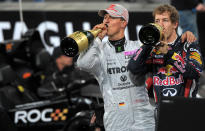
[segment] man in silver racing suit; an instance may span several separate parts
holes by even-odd
[[[128,74],[127,65],[129,60],[136,50],[140,48],[140,44],[136,41],[130,41],[125,39],[124,31],[127,25],[129,19],[129,15],[127,10],[122,6],[118,4],[111,4],[107,9],[98,11],[98,14],[104,18],[103,23],[95,26],[93,29],[97,29],[98,28],[102,29],[102,32],[98,34],[98,36],[93,42],[88,49],[80,54],[77,61],[77,66],[84,70],[92,73],[96,78],[100,86],[101,91],[104,101],[104,107],[105,111],[104,116],[104,126],[106,131],[154,131],[155,126],[153,109],[149,102],[149,99],[146,88],[143,84],[141,88],[136,86],[132,83]],[[101,41],[106,34],[108,36],[108,40],[105,44]]]

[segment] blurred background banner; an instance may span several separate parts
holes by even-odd
[[[40,33],[41,38],[43,43],[45,47],[49,52],[53,52],[53,47],[59,46],[61,39],[66,36],[78,30],[90,30],[95,25],[101,22],[102,18],[98,16],[97,11],[98,13],[98,8],[101,9],[99,6],[100,2],[97,7],[92,8],[92,5],[88,6],[89,3],[85,4],[84,9],[82,6],[72,5],[77,7],[73,10],[71,7],[66,5],[61,8],[57,3],[55,8],[50,8],[46,10],[45,6],[46,7],[50,5],[55,5],[55,3],[51,4],[51,3],[46,5],[46,3],[40,4],[39,7],[35,3],[32,9],[32,3],[30,6],[29,4],[23,5],[23,22],[21,22],[19,15],[18,4],[12,7],[7,4],[8,7],[4,9],[1,8],[0,13],[1,18],[0,19],[0,43],[6,40],[11,39],[17,40],[21,38],[22,34],[29,30],[29,29],[33,28],[37,29]],[[152,10],[158,4],[152,5],[152,4],[140,7],[140,4],[134,4],[132,5],[128,4],[124,4],[130,9],[130,19],[128,27],[126,31],[126,35],[127,39],[138,40],[138,35],[139,30],[143,24],[146,24],[153,21],[152,18]],[[199,42],[202,50],[203,56],[205,53],[205,22],[205,12],[198,12],[198,23],[199,35],[200,39]],[[102,8],[107,5],[102,4]],[[84,3],[78,3],[82,5]],[[181,31],[179,28],[179,34]],[[62,2],[61,6],[64,4]]]

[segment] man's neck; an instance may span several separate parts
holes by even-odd
[[[168,38],[167,43],[171,43],[176,40],[177,36],[176,32],[174,33]]]
[[[110,42],[111,41],[117,41],[122,39],[126,36],[121,36],[123,37],[115,37],[117,38],[110,37],[108,38]]]
[[[116,41],[121,39],[125,37],[124,32],[125,31],[119,31],[118,33],[108,36],[110,38],[107,38],[111,41]]]

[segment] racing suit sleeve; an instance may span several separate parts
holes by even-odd
[[[143,45],[142,47],[137,50],[137,51],[132,57],[129,61],[128,66],[129,74],[132,81],[135,85],[140,85],[144,84],[145,78],[146,73],[149,72],[150,68],[149,61],[148,63],[150,56],[150,52],[151,52],[153,47],[148,45]]]
[[[95,74],[99,72],[98,70],[100,66],[100,59],[99,59],[101,51],[100,48],[101,45],[102,47],[102,43],[101,41],[97,36],[96,39],[95,38],[93,42],[89,47],[89,48],[82,52],[80,54],[77,60],[77,66],[81,69],[85,71],[91,72],[93,75],[93,73]]]
[[[200,52],[200,48],[197,44],[193,43],[192,44],[191,43],[187,49],[187,51],[186,56],[182,56],[178,54],[172,50],[168,51],[167,56],[166,54],[167,64],[170,64],[174,66],[178,71],[182,73],[182,74],[185,78],[194,79],[198,79],[200,77],[200,73],[202,72],[203,67],[202,56]],[[188,44],[187,42],[186,44]]]

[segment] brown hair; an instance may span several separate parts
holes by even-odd
[[[167,4],[163,4],[165,5],[161,5],[155,8],[152,14],[154,19],[155,19],[156,14],[161,14],[165,12],[168,12],[170,15],[170,19],[172,23],[180,22],[179,21],[179,14],[175,7],[171,5]]]

